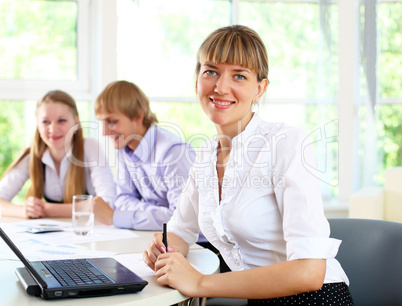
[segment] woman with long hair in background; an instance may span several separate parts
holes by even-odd
[[[36,109],[37,126],[32,144],[21,152],[19,156],[6,171],[0,181],[0,200],[2,215],[7,216],[32,218],[51,217],[72,217],[72,199],[74,195],[83,194],[89,194],[101,196],[108,202],[112,202],[115,194],[115,187],[112,174],[99,143],[94,139],[84,139],[82,130],[79,123],[79,117],[76,102],[69,94],[60,90],[55,90],[47,93],[42,99],[37,102]],[[11,202],[21,189],[29,178],[32,183],[27,193],[24,205],[17,205]]]

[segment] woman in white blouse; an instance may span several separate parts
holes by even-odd
[[[268,86],[268,60],[265,47],[257,33],[247,27],[235,25],[219,29],[208,36],[198,51],[196,71],[196,90],[202,109],[216,126],[217,137],[205,143],[198,152],[196,161],[190,172],[188,183],[181,196],[177,208],[168,224],[168,248],[163,244],[161,234],[157,233],[143,254],[144,260],[156,273],[158,284],[171,286],[188,297],[221,297],[249,299],[249,304],[285,305],[290,303],[306,305],[353,305],[348,288],[348,279],[339,263],[335,258],[341,241],[329,238],[330,228],[324,215],[318,181],[305,166],[314,164],[314,153],[306,133],[281,123],[267,123],[252,112],[252,104],[258,103]],[[231,272],[203,276],[184,259],[191,244],[195,243],[200,230],[221,253]]]
[[[49,91],[37,104],[36,110],[37,127],[32,145],[21,152],[19,156],[6,171],[0,181],[0,199],[2,216],[26,217],[30,218],[53,217],[72,217],[72,196],[79,194],[89,194],[101,196],[109,202],[113,200],[115,193],[115,187],[111,171],[107,164],[104,154],[97,141],[93,139],[84,139],[79,123],[79,118],[76,103],[70,95],[60,90]],[[32,182],[26,196],[25,205],[17,205],[11,202],[14,197],[21,189],[28,178]]]

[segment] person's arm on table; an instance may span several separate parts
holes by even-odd
[[[163,161],[164,166],[160,175],[155,180],[167,186],[166,199],[168,206],[162,205],[160,203],[144,200],[131,179],[132,176],[124,165],[119,159],[118,177],[116,181],[117,191],[117,195],[112,208],[115,210],[113,216],[113,223],[116,227],[127,228],[131,228],[137,230],[161,230],[163,223],[169,221],[176,207],[178,199],[187,180],[192,161],[190,163],[185,157],[177,161],[177,156],[184,150],[183,146],[187,147],[187,143],[172,147],[167,153]],[[193,159],[194,152],[189,150],[188,155]],[[121,171],[124,171],[123,180],[119,175]],[[148,192],[153,192],[151,187]]]
[[[23,218],[27,218],[30,217],[26,214],[24,205],[20,205],[14,204],[6,199],[0,198],[1,212],[3,216],[16,217]]]
[[[133,185],[131,181],[124,180],[123,182],[117,183],[117,195],[112,205],[109,205],[102,197],[98,196],[94,198],[94,213],[96,221],[107,225],[113,225],[119,228],[127,228],[132,229],[136,221],[135,218],[136,211],[142,209],[137,205],[141,202],[140,196],[136,189]],[[139,230],[142,228],[134,228]],[[152,209],[149,207],[148,211]],[[145,205],[148,203],[143,202]],[[158,206],[159,209],[163,208]]]
[[[155,266],[157,280],[160,285],[166,285],[178,290],[183,294],[190,297],[221,297],[257,299],[263,299],[283,296],[287,296],[309,291],[314,291],[318,290],[322,287],[325,275],[326,265],[326,259],[303,259],[288,261],[268,266],[240,271],[208,275],[203,275],[193,268],[181,254],[176,252],[174,253],[166,253],[159,256]]]
[[[109,205],[109,204],[104,201],[102,197],[95,197],[93,201],[94,201],[94,213],[95,219],[96,221],[106,225],[113,225],[113,219],[114,211]]]
[[[44,202],[44,213],[43,217],[54,218],[71,218],[72,216],[72,203],[61,203],[63,204],[58,203],[54,203]]]
[[[98,196],[94,198],[94,213],[96,221],[108,225],[113,225],[119,228],[133,228],[134,220],[134,216],[136,209],[137,203],[142,202],[139,194],[131,180],[127,179],[130,177],[128,172],[123,163],[119,158],[119,165],[117,177],[120,177],[120,173],[123,172],[123,177],[126,179],[117,180],[116,189],[117,196],[110,206],[102,197]]]
[[[222,273],[223,274],[203,275],[190,265],[185,257],[189,252],[188,244],[174,233],[168,233],[168,242],[169,246],[168,253],[163,252],[162,233],[155,233],[152,241],[143,255],[144,262],[156,272],[157,280],[160,285],[166,285],[178,290],[183,294],[190,297],[224,297],[257,299],[291,295],[303,292],[318,290],[322,287],[325,275],[326,265],[326,259],[301,259],[288,261],[268,266],[241,271]]]
[[[157,230],[161,229],[163,222],[169,221],[174,209],[170,207],[161,206],[159,205],[141,200],[132,195],[126,193],[117,197],[115,202],[113,216],[113,223],[116,227],[123,228],[128,228],[138,230]]]
[[[1,212],[3,216],[6,216],[24,218],[37,217],[36,214],[31,216],[26,213],[26,209],[25,205],[21,205],[15,204],[11,202],[12,200],[18,193],[22,188],[25,183],[29,178],[29,156],[25,156],[16,166],[3,176],[0,182],[0,198]],[[23,150],[19,153],[22,154]],[[38,212],[38,216],[39,214],[42,212]]]

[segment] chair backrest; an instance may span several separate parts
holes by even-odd
[[[402,305],[402,223],[378,220],[343,218],[334,218],[329,220],[331,231],[331,237],[343,240],[336,257],[345,271],[350,281],[350,291],[356,306],[385,305]]]

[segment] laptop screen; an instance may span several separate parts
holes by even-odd
[[[5,242],[11,249],[15,254],[21,261],[28,270],[30,272],[37,282],[42,288],[46,288],[48,286],[47,285],[38,274],[34,268],[32,266],[28,259],[26,259],[19,249],[17,247],[11,240],[1,227],[0,228],[0,235]]]

